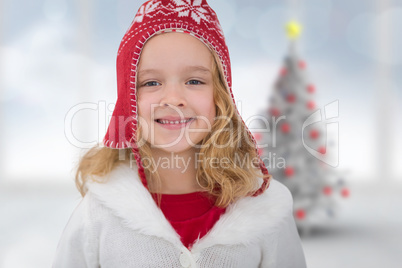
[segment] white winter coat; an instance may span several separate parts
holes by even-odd
[[[98,183],[89,183],[88,192],[74,211],[65,229],[58,246],[53,268],[67,267],[71,268],[90,267],[114,268],[127,267],[197,267],[220,268],[225,267],[248,268],[259,267],[282,268],[301,268],[306,267],[304,256],[292,213],[292,197],[286,187],[272,179],[270,186],[263,194],[256,197],[246,197],[230,205],[208,234],[196,241],[190,251],[181,243],[180,238],[156,204],[146,188],[142,184],[136,171],[122,164],[108,175],[108,182],[104,184]]]

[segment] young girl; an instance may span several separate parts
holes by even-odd
[[[228,51],[217,16],[204,0],[151,0],[141,6],[119,47],[117,62],[118,100],[104,142],[105,147],[93,148],[80,160],[75,183],[84,197],[69,220],[58,247],[54,267],[249,267],[305,267],[304,257],[292,214],[292,199],[288,190],[270,177],[266,168],[258,156],[255,142],[236,109],[231,87],[231,71]]]

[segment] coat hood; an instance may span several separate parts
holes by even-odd
[[[118,96],[113,114],[103,142],[104,146],[117,149],[131,148],[137,163],[139,175],[145,187],[148,188],[145,175],[136,141],[136,133],[138,126],[136,79],[139,60],[143,47],[148,40],[157,34],[165,32],[181,32],[189,34],[201,41],[211,50],[215,52],[219,59],[218,65],[224,77],[227,90],[232,98],[235,107],[235,100],[232,91],[231,67],[228,49],[225,40],[222,29],[216,14],[205,0],[151,0],[144,3],[139,9],[131,25],[121,41],[117,56],[117,86]],[[254,196],[261,194],[270,185],[267,177],[259,190],[255,191]],[[260,167],[263,174],[269,174],[262,160],[260,160]],[[244,122],[242,122],[257,150],[256,142]]]

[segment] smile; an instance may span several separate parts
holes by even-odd
[[[155,121],[161,124],[184,124],[189,122],[193,120],[195,118],[190,118],[186,120],[175,120],[173,121],[161,119],[158,119]]]
[[[176,130],[181,129],[189,125],[193,120],[194,122],[195,118],[181,119],[174,119],[169,118],[169,120],[167,119],[156,119],[155,122],[156,122],[162,127],[169,130]]]

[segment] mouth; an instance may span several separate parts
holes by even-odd
[[[172,119],[156,119],[155,122],[156,122],[163,125],[179,125],[186,124],[194,120],[195,120],[195,118],[179,119],[180,118],[174,119],[174,118]]]

